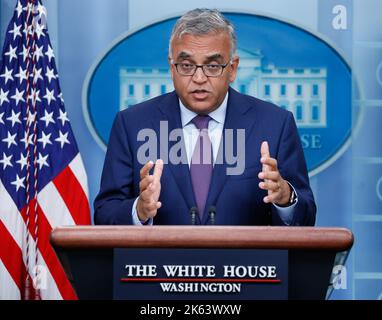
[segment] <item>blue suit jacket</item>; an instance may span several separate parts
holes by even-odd
[[[258,174],[261,170],[260,156],[260,146],[262,141],[268,141],[271,156],[277,159],[279,170],[283,178],[292,184],[298,194],[298,202],[295,208],[292,225],[314,225],[315,221],[316,208],[313,195],[309,185],[306,165],[299,137],[292,113],[271,104],[249,96],[243,95],[230,88],[224,129],[245,129],[246,142],[245,155],[245,170],[241,176],[226,176],[227,164],[215,164],[205,211],[211,206],[216,206],[215,225],[284,225],[273,205],[264,203],[263,198],[267,193],[258,187]],[[137,161],[138,148],[145,142],[137,142],[137,133],[144,128],[152,128],[158,135],[158,159],[159,157],[159,135],[160,121],[168,121],[169,131],[181,127],[180,108],[177,94],[173,92],[155,98],[132,107],[118,113],[111,132],[102,175],[100,191],[94,202],[96,224],[132,224],[132,207],[135,200],[139,195],[140,170],[143,165]],[[160,199],[162,205],[154,219],[154,225],[184,225],[191,224],[190,210],[196,203],[194,197],[188,164],[170,164],[165,164],[161,180],[161,192]],[[197,218],[196,224],[209,224],[209,215],[205,212],[202,219]],[[177,142],[169,142],[168,150]]]

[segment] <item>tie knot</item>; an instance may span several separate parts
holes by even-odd
[[[200,130],[204,129],[208,129],[208,124],[211,119],[211,117],[207,115],[196,115],[192,120],[192,121],[197,128],[198,129]]]

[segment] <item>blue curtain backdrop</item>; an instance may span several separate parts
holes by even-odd
[[[158,1],[150,0],[133,1],[123,0],[52,0],[46,1],[42,0],[48,11],[48,28],[57,60],[61,86],[65,103],[88,175],[91,205],[99,187],[100,178],[105,152],[96,142],[85,122],[82,97],[84,82],[90,68],[111,46],[112,42],[126,32],[143,27],[152,22],[175,16],[195,7],[210,7],[229,11],[261,13],[288,21],[320,35],[335,45],[349,63],[352,71],[353,93],[353,127],[351,133],[351,145],[329,167],[310,178],[318,206],[317,226],[342,226],[352,230],[356,240],[346,265],[347,277],[346,289],[334,290],[332,299],[382,299],[382,207],[382,144],[379,139],[382,117],[382,24],[379,14],[382,10],[382,2],[378,0],[285,0],[193,1],[194,2],[162,0],[158,11]],[[6,28],[17,0],[0,0],[0,44],[2,48]],[[332,26],[336,14],[334,8],[339,5],[346,8],[347,16],[347,28],[340,31]]]

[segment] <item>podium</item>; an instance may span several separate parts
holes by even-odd
[[[208,249],[212,253],[219,250],[230,250],[229,252],[252,250],[256,252],[286,252],[288,257],[285,261],[286,266],[287,299],[326,299],[331,290],[333,277],[332,272],[334,265],[343,264],[353,243],[353,235],[349,230],[341,228],[301,227],[219,226],[74,226],[55,228],[51,234],[51,242],[69,279],[77,293],[79,299],[113,299],[114,295],[115,274],[115,253],[118,248],[130,248],[136,250],[163,250],[176,249],[185,251],[189,249],[202,250]],[[244,300],[252,300],[251,296],[247,296]],[[168,299],[172,299],[173,295],[168,295]],[[167,299],[165,296],[159,299]]]

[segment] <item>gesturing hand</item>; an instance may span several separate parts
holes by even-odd
[[[158,159],[155,164],[154,171],[152,175],[149,174],[150,170],[154,167],[154,163],[150,161],[143,166],[140,172],[140,176],[141,180],[139,185],[140,189],[140,195],[137,204],[137,212],[138,216],[141,221],[145,221],[153,217],[157,214],[157,210],[161,207],[161,202],[158,201],[159,199],[161,188],[161,183],[160,181],[163,170],[164,165],[162,160]]]
[[[261,156],[262,170],[257,177],[264,180],[258,184],[260,188],[268,191],[268,195],[262,200],[266,203],[273,203],[280,206],[284,206],[288,204],[291,194],[290,188],[288,183],[281,176],[277,166],[277,160],[270,157],[269,147],[267,142],[265,140],[261,145]]]

